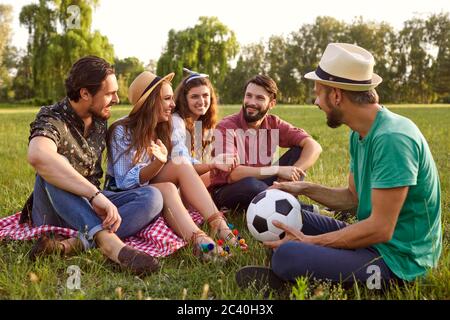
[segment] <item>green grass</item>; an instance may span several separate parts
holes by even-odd
[[[120,272],[103,257],[97,249],[64,260],[51,256],[33,263],[26,258],[32,245],[32,241],[22,242],[3,241],[0,246],[0,299],[184,299],[198,299],[205,296],[204,284],[210,285],[206,297],[216,299],[261,299],[263,294],[252,289],[240,290],[234,280],[234,274],[239,267],[249,264],[263,265],[269,263],[262,245],[252,240],[246,229],[243,215],[236,213],[229,218],[240,230],[248,241],[251,249],[248,253],[239,253],[227,264],[203,263],[191,255],[191,248],[187,247],[160,261],[163,266],[160,272],[140,279],[125,272]],[[338,286],[331,286],[327,283],[308,283],[300,278],[290,294],[278,295],[274,292],[270,298],[278,299],[450,299],[449,215],[450,199],[450,142],[449,138],[450,105],[416,106],[389,106],[393,111],[408,117],[416,123],[427,139],[438,167],[441,179],[444,238],[444,250],[438,267],[421,280],[401,288],[394,286],[385,292],[376,292],[359,285],[347,291]],[[0,183],[0,218],[19,211],[33,187],[34,171],[26,162],[26,154],[29,124],[33,120],[38,109],[34,107],[18,107],[3,105],[0,109],[0,162],[1,166]],[[287,121],[307,130],[322,146],[324,151],[317,163],[308,173],[308,180],[331,186],[341,186],[346,184],[349,157],[347,148],[349,130],[345,127],[331,129],[326,126],[324,114],[313,106],[277,106],[273,111]],[[69,275],[66,268],[71,265],[78,265],[81,270],[81,290],[68,290],[65,285]],[[129,112],[129,107],[119,106],[114,108],[112,121]],[[221,116],[236,112],[239,106],[221,106]]]

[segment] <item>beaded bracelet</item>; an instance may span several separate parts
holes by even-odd
[[[93,199],[99,194],[102,192],[99,190],[94,194],[94,195],[90,197],[88,201],[92,204]]]

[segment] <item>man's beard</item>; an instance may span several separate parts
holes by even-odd
[[[102,120],[107,120],[110,118],[111,114],[111,109],[107,114],[105,109],[109,107],[112,107],[113,104],[111,104],[106,107],[101,109],[102,110],[97,111],[97,110],[93,108],[92,107],[90,111],[91,115],[97,118],[104,119]]]
[[[325,103],[327,104],[328,109],[332,110],[331,111],[328,115],[327,113],[327,125],[331,128],[337,128],[342,125],[342,121],[343,115],[341,111],[336,107],[332,107],[331,105],[331,101],[328,100],[330,99],[326,99]]]
[[[246,111],[247,107],[244,105],[241,107],[245,110],[243,110],[244,118],[245,119],[247,123],[252,123],[260,120],[266,115],[269,110],[269,108],[263,111],[259,110],[255,115],[248,115],[247,110]]]
[[[332,109],[331,113],[327,116],[327,125],[332,128],[337,128],[342,125],[342,115],[341,111],[336,109]]]

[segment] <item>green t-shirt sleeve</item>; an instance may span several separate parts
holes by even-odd
[[[349,148],[350,160],[349,167],[350,173],[354,174],[354,158],[353,154],[354,152],[353,145],[354,145],[355,133],[352,131],[351,130],[349,137]]]
[[[387,133],[378,137],[374,145],[373,154],[371,188],[389,188],[416,185],[419,166],[419,147],[415,141],[406,135],[395,133]]]
[[[349,167],[350,173],[354,174],[352,173],[354,173],[354,163],[353,158],[350,154],[350,160]]]

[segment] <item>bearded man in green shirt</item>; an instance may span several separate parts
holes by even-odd
[[[418,128],[411,120],[390,111],[379,103],[375,89],[383,80],[373,72],[374,58],[367,50],[351,44],[331,43],[327,47],[316,70],[305,75],[306,79],[315,80],[316,105],[327,115],[327,123],[332,129],[344,124],[351,128],[349,148],[351,159],[347,188],[331,188],[305,181],[276,183],[273,187],[298,195],[304,195],[317,202],[337,211],[356,209],[357,223],[349,224],[321,215],[303,212],[303,227],[301,232],[281,223],[274,222],[275,226],[285,230],[286,236],[281,240],[264,244],[275,250],[272,257],[272,269],[250,266],[242,268],[237,274],[237,284],[244,285],[252,280],[267,281],[273,287],[285,281],[291,281],[300,276],[309,275],[316,278],[351,284],[356,281],[362,281],[372,288],[393,280],[411,281],[426,274],[428,270],[436,266],[442,250],[440,183],[436,166],[426,140]]]

